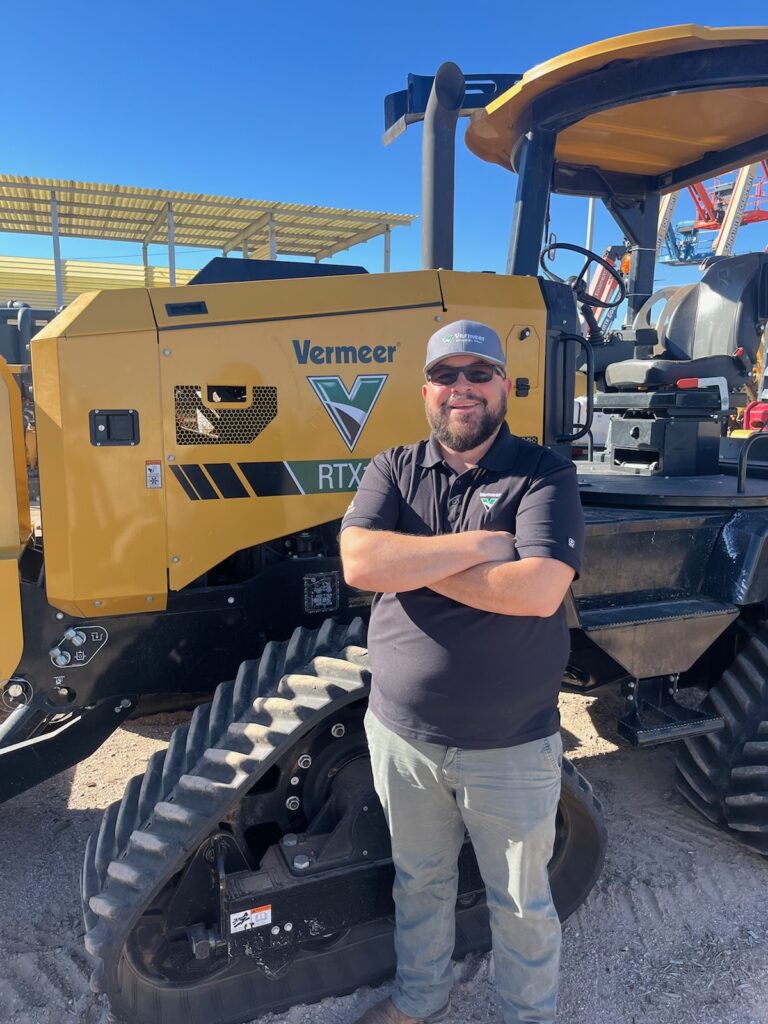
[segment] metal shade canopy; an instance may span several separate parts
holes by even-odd
[[[468,147],[483,159],[519,172],[524,138],[533,129],[556,134],[553,190],[570,194],[637,197],[674,191],[687,184],[749,163],[768,153],[768,28],[713,28],[685,25],[621,36],[566,53],[532,69],[488,108],[474,115],[465,137]]]
[[[0,231],[52,235],[57,277],[58,305],[63,301],[59,237],[66,236],[142,243],[144,266],[148,267],[147,248],[152,243],[168,244],[170,284],[175,284],[175,251],[178,246],[219,249],[225,255],[238,249],[245,256],[274,259],[279,254],[305,256],[318,261],[382,234],[385,240],[385,270],[389,269],[390,235],[392,227],[409,225],[415,219],[412,215],[285,203],[106,184],[20,176],[0,175]]]

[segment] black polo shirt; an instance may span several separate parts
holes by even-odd
[[[373,680],[369,707],[379,720],[400,735],[450,746],[483,749],[514,745],[553,734],[558,728],[557,698],[570,647],[564,608],[548,618],[503,615],[476,610],[423,587],[409,592],[376,594],[372,605],[369,646]],[[425,536],[480,529],[509,531],[516,537],[516,558],[552,556],[579,571],[584,529],[575,469],[571,463],[547,449],[515,437],[504,422],[495,441],[478,466],[459,475],[443,461],[436,439],[390,449],[372,459],[341,525]]]

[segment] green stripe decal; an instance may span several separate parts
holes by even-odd
[[[304,494],[355,492],[358,488],[363,472],[370,460],[366,459],[357,460],[321,461],[292,461],[283,463],[303,495]]]

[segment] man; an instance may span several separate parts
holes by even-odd
[[[583,539],[583,520],[573,464],[543,448],[512,436],[505,422],[510,380],[506,378],[504,353],[498,336],[488,325],[462,320],[441,328],[429,339],[422,392],[432,433],[430,440],[391,449],[372,460],[342,524],[341,551],[347,582],[375,592],[369,635],[372,687],[366,724],[375,784],[389,825],[395,870],[397,976],[392,997],[366,1011],[358,1024],[410,1024],[442,1020],[449,1012],[459,851],[468,830],[485,884],[493,938],[496,986],[506,1024],[554,1021],[561,931],[549,888],[547,866],[553,847],[562,753],[556,701],[570,646],[562,601],[578,568]]]

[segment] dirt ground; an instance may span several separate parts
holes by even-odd
[[[604,872],[586,903],[565,925],[558,1024],[768,1024],[768,901],[768,863],[701,819],[673,789],[673,749],[633,751],[618,747],[614,728],[616,702],[611,697],[562,696],[563,732],[566,750],[593,785],[605,807],[610,837]],[[187,716],[165,716],[128,722],[97,753],[76,768],[0,806],[0,1023],[18,1024],[108,1024],[106,1001],[90,993],[78,892],[78,875],[87,835],[98,826],[103,808],[120,796],[129,777],[143,770],[148,756],[167,742],[173,726]],[[491,957],[471,957],[455,967],[454,1009],[447,1024],[502,1022],[493,997]],[[388,992],[385,985],[269,1017],[268,1024],[351,1024],[369,1004]]]

